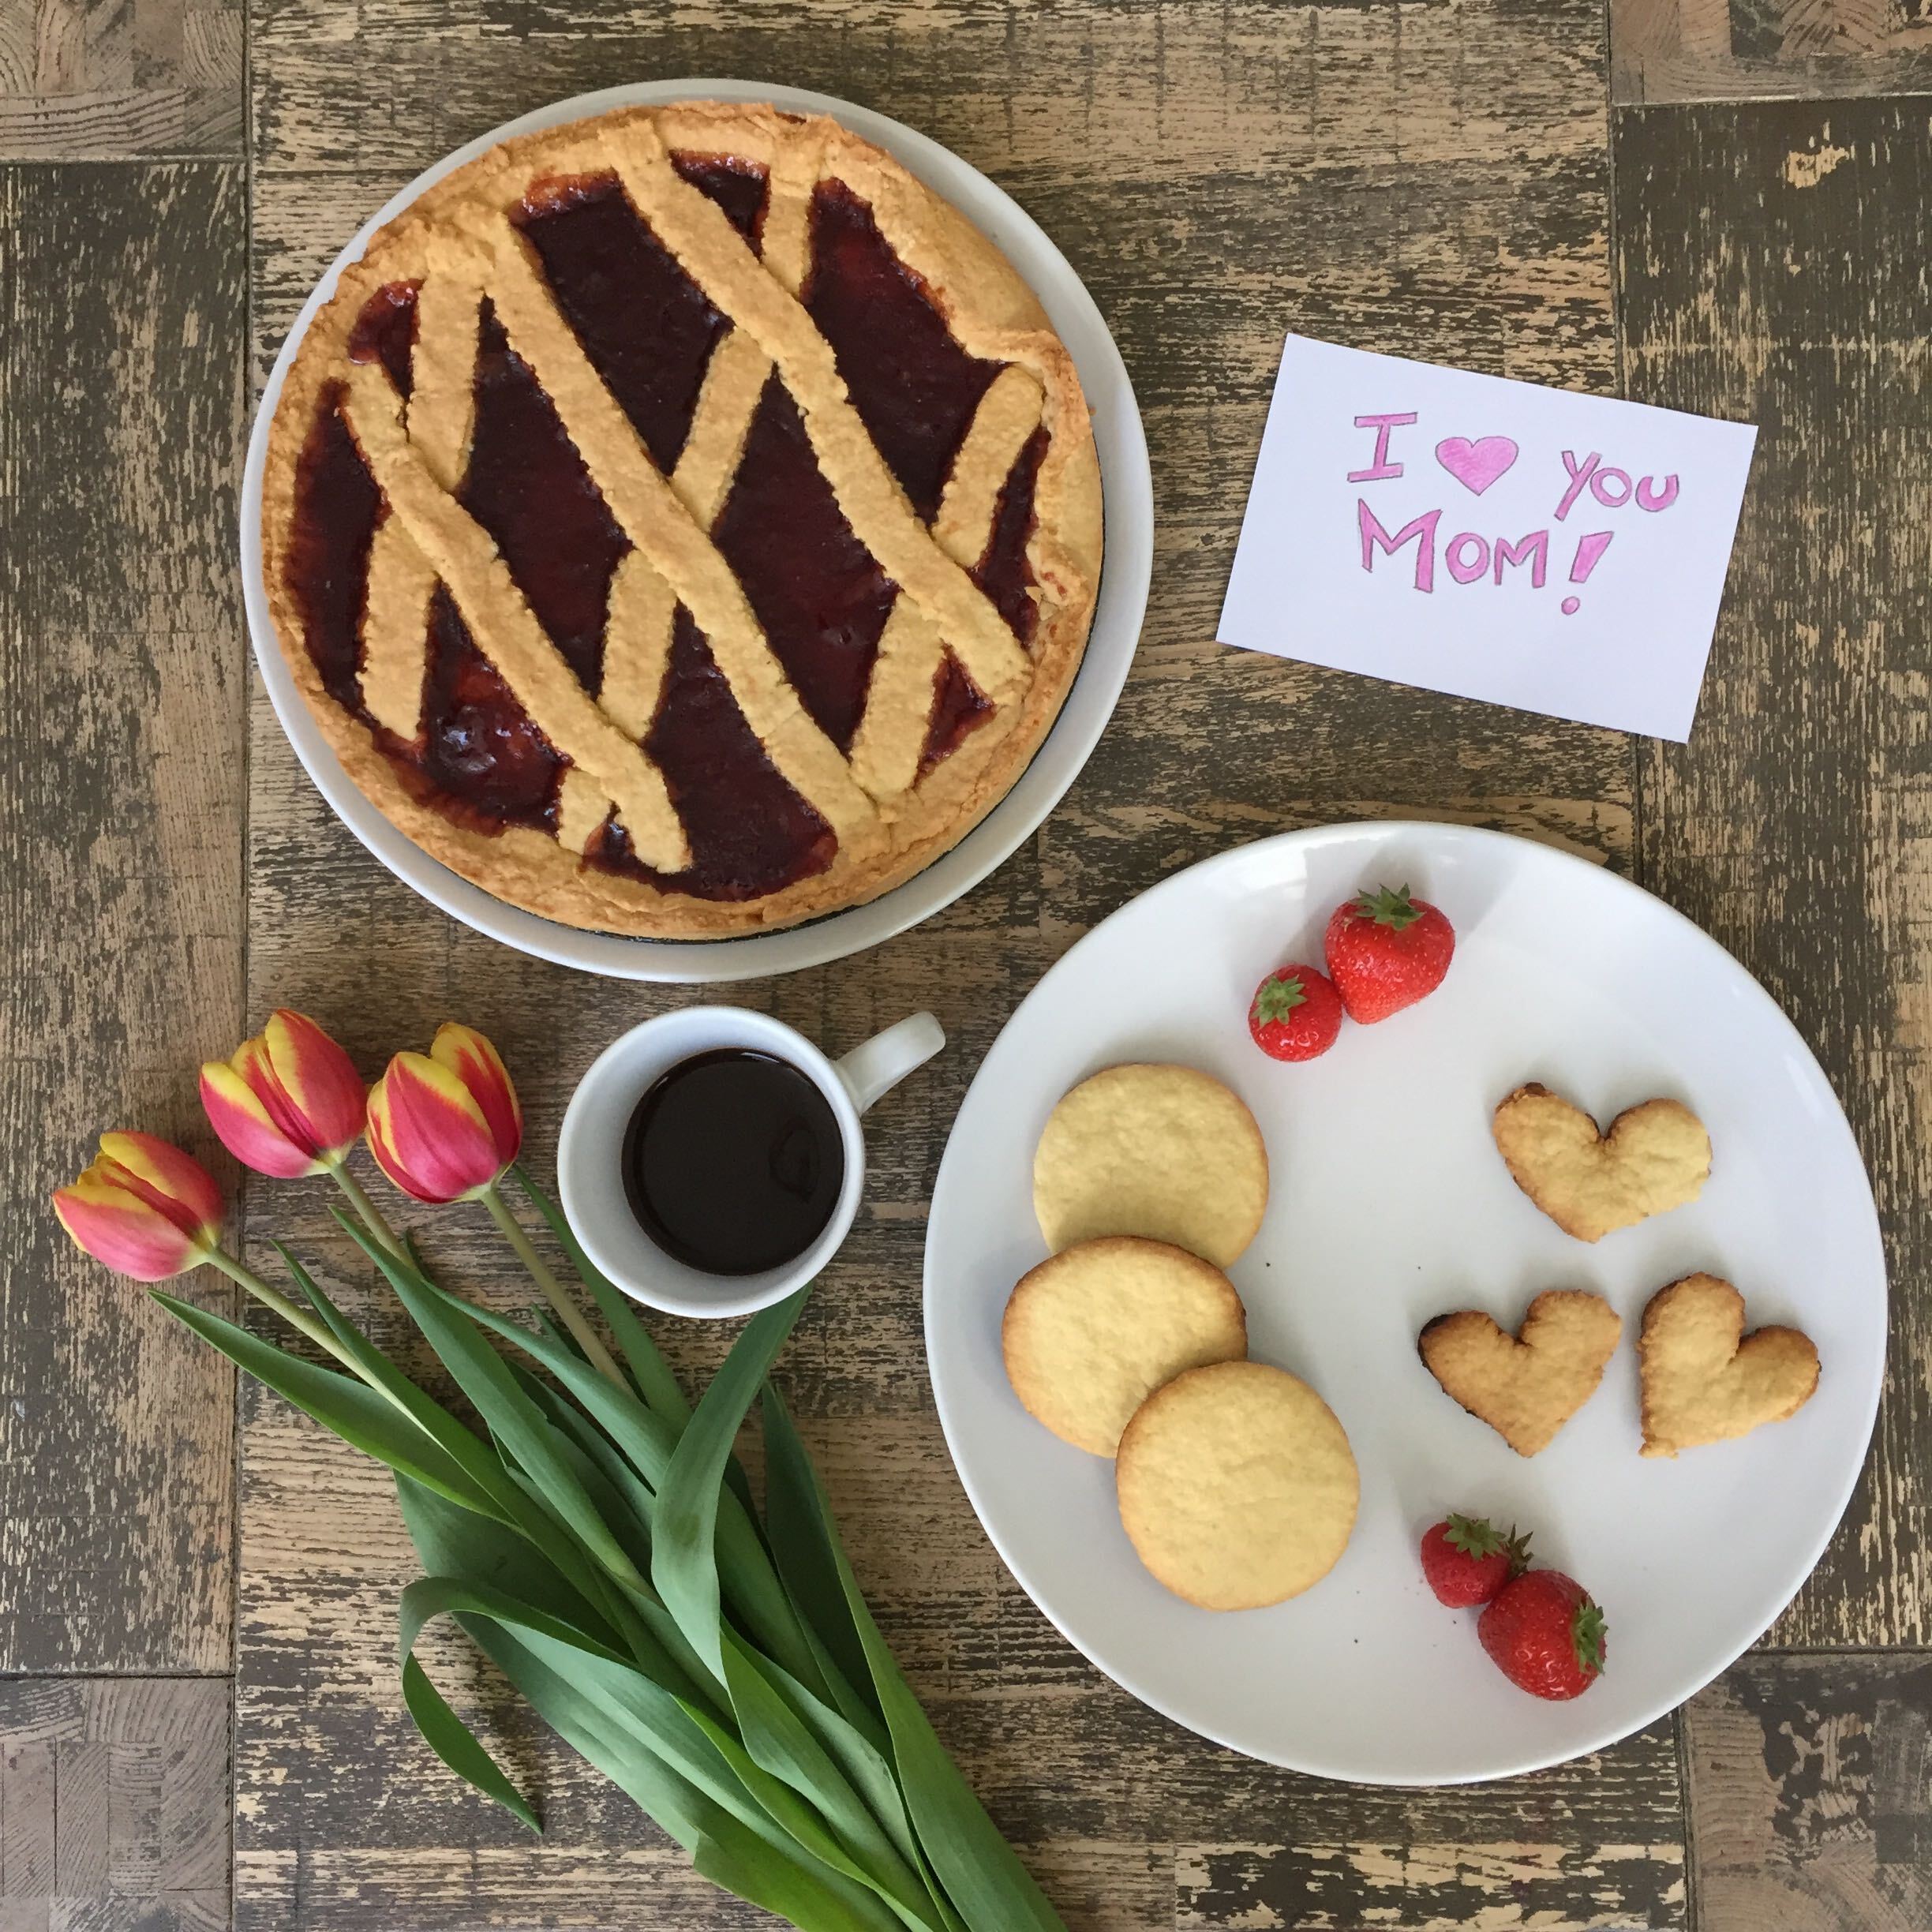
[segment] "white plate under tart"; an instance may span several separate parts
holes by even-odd
[[[1078,775],[1108,721],[1133,661],[1146,604],[1152,561],[1153,500],[1145,439],[1128,373],[1096,305],[1058,249],[1012,197],[950,150],[886,116],[814,91],[699,77],[633,84],[577,95],[511,121],[459,148],[419,175],[366,222],[324,273],[291,328],[262,394],[249,441],[240,500],[240,543],[245,608],[258,666],[279,722],[320,792],[355,836],[398,878],[461,922],[523,953],[608,976],[683,984],[740,980],[804,969],[869,948],[930,916],[981,882],[1032,834]],[[1091,411],[1102,477],[1105,549],[1102,581],[1084,659],[1058,719],[1019,780],[972,832],[916,876],[872,901],[782,930],[700,942],[639,938],[575,929],[510,905],[448,870],[413,842],[369,801],[343,769],[295,685],[276,639],[262,579],[262,491],[270,426],[286,375],[310,321],[374,234],[436,182],[509,137],[625,107],[697,99],[768,102],[787,110],[827,114],[886,150],[992,239],[1036,295],[1075,362]]]

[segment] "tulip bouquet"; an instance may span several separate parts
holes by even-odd
[[[275,1245],[294,1293],[274,1286],[219,1243],[224,1204],[213,1177],[186,1152],[141,1133],[104,1134],[96,1159],[53,1200],[70,1235],[107,1267],[152,1285],[207,1264],[227,1275],[328,1359],[286,1348],[156,1287],[154,1298],[197,1335],[316,1421],[388,1466],[425,1574],[402,1593],[399,1649],[405,1704],[443,1762],[536,1830],[537,1814],[429,1679],[415,1652],[425,1626],[452,1618],[565,1741],[626,1792],[717,1883],[809,1932],[1063,1932],[1061,1923],[973,1796],[900,1673],[858,1590],[814,1469],[767,1373],[803,1305],[805,1292],[753,1318],[694,1408],[626,1297],[589,1264],[560,1211],[519,1163],[523,1125],[514,1084],[493,1046],[471,1028],[443,1026],[428,1054],[398,1054],[367,1095],[346,1053],[310,1019],[283,1010],[230,1059],[202,1069],[201,1098],[217,1136],[247,1166],[277,1178],[328,1174],[345,1196],[335,1217],[375,1267],[474,1413],[465,1421],[384,1355],[286,1248]],[[413,1239],[397,1233],[347,1165],[361,1138],[387,1178],[417,1203],[481,1202],[529,1272],[544,1301],[526,1325],[433,1281]],[[541,1254],[504,1193],[508,1178],[547,1225],[608,1331],[608,1342]],[[754,1401],[762,1413],[767,1494],[762,1521],[732,1443]]]

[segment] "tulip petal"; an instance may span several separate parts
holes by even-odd
[[[201,1254],[173,1223],[124,1189],[89,1170],[52,1196],[55,1213],[75,1243],[93,1258],[116,1271],[149,1283],[170,1279],[197,1264]]]
[[[338,1156],[353,1144],[365,1125],[366,1096],[363,1083],[346,1051],[314,1020],[299,1013],[282,1008],[271,1013],[261,1036],[264,1062],[274,1084],[274,1091],[304,1128],[305,1138],[321,1156]]]
[[[107,1170],[113,1181],[165,1216],[189,1238],[212,1246],[226,1211],[219,1185],[201,1163],[184,1151],[155,1136],[135,1131],[103,1133],[99,1140],[99,1157],[93,1168]]]
[[[200,1099],[212,1127],[228,1151],[249,1167],[274,1178],[294,1178],[317,1172],[324,1163],[289,1136],[264,1100],[232,1062],[211,1061],[202,1065],[200,1082]]]
[[[430,1050],[431,1058],[456,1075],[475,1099],[489,1125],[500,1163],[505,1168],[515,1159],[521,1148],[522,1120],[519,1099],[506,1066],[492,1043],[478,1031],[455,1022],[446,1022],[439,1028]]]
[[[100,1154],[70,1186],[56,1191],[52,1204],[63,1226],[82,1250],[118,1271],[148,1283],[168,1279],[203,1262],[213,1251],[223,1204],[214,1181],[193,1158],[152,1136],[114,1133],[102,1137]]]
[[[402,1191],[425,1203],[439,1204],[479,1193],[498,1179],[506,1167],[482,1108],[455,1073],[425,1055],[405,1052],[395,1056],[369,1095],[366,1133],[372,1153],[388,1178]]]

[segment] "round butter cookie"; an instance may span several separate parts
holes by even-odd
[[[1083,1240],[1110,1235],[1135,1235],[1174,1244],[1224,1269],[1246,1249],[1260,1225],[1268,1194],[1268,1163],[1260,1131],[1244,1103],[1222,1083],[1193,1068],[1166,1064],[1130,1064],[1104,1069],[1070,1090],[1054,1109],[1039,1144],[1034,1162],[1034,1201],[1043,1234],[1055,1252]]]
[[[1322,1578],[1341,1556],[1353,1530],[1360,1492],[1357,1466],[1342,1425],[1321,1398],[1300,1379],[1267,1365],[1242,1361],[1218,1363],[1185,1372],[1152,1394],[1129,1422],[1117,1451],[1117,1485],[1123,1525],[1144,1564],[1173,1593],[1204,1608],[1228,1611],[1264,1607],[1299,1595]]]
[[[1002,1346],[1007,1374],[1021,1402],[1035,1417],[1061,1439],[1099,1455],[1112,1456],[1129,1420],[1151,1391],[1185,1369],[1246,1356],[1245,1312],[1235,1290],[1220,1271],[1178,1246],[1136,1237],[1106,1237],[1077,1243],[1033,1268],[1017,1284],[1002,1322]]]

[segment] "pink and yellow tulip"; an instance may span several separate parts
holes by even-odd
[[[215,1257],[224,1204],[215,1179],[197,1159],[164,1140],[140,1133],[110,1133],[101,1136],[99,1155],[71,1185],[54,1193],[54,1210],[70,1236],[84,1252],[114,1271],[147,1283],[170,1279]]]
[[[407,1052],[395,1054],[369,1095],[367,1136],[372,1152],[385,1174],[402,1190],[421,1202],[436,1204],[489,1196],[520,1151],[523,1123],[515,1091],[501,1059],[488,1039],[470,1028],[448,1022],[440,1028],[428,1055]]]
[[[314,1020],[289,1009],[276,1009],[260,1035],[245,1042],[228,1061],[206,1062],[200,1070],[200,1095],[210,1122],[225,1147],[245,1164],[272,1178],[292,1178],[340,1167],[365,1125],[365,1099],[363,1084],[346,1051]]]

